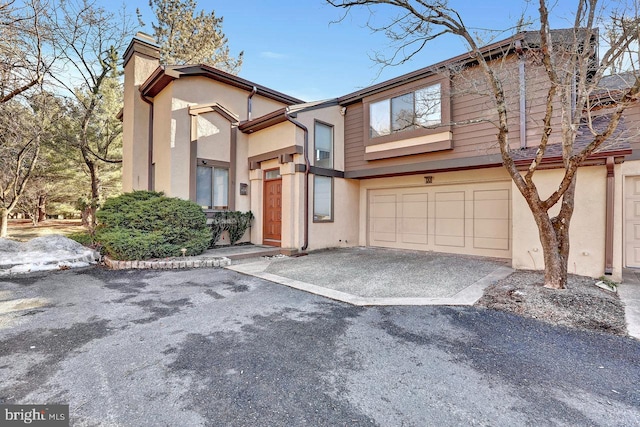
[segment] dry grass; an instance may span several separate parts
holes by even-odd
[[[82,224],[80,220],[48,220],[34,226],[30,220],[9,220],[8,229],[8,237],[15,240],[24,241],[37,237],[54,234],[58,234],[67,235],[73,233],[88,231]]]

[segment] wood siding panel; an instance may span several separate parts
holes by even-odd
[[[471,68],[452,75],[450,92],[451,112],[451,121],[457,124],[452,127],[454,149],[415,155],[368,161],[364,160],[365,148],[365,139],[364,108],[368,108],[362,102],[349,105],[345,119],[345,172],[382,168],[391,168],[402,165],[490,155],[499,153],[496,136],[498,132],[494,124],[498,117],[490,91],[479,69]],[[547,91],[547,80],[543,67],[531,60],[526,60],[525,67],[526,89],[526,135],[529,146],[538,144],[541,136],[541,124],[544,117]],[[520,80],[517,57],[513,55],[506,60],[494,62],[496,71],[503,83],[507,104],[510,147],[515,148],[520,147],[520,109],[519,102]],[[559,108],[555,108],[554,121],[555,129],[559,129]],[[555,130],[551,138],[551,142],[560,142],[559,131]],[[635,113],[640,119],[640,107]]]

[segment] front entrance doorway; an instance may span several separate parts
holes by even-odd
[[[274,169],[265,171],[264,182],[264,195],[263,244],[267,245],[281,247],[282,211],[282,179],[278,169]]]

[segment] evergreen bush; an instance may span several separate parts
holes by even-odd
[[[193,202],[175,198],[169,198],[158,192],[142,191],[134,191],[107,200],[97,214],[98,224],[96,239],[103,247],[104,252],[110,257],[120,260],[137,260],[178,256],[182,255],[181,249],[186,248],[186,255],[198,255],[208,248],[212,236],[206,222],[206,218],[200,207]]]

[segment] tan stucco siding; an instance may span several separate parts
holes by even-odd
[[[602,165],[578,169],[574,212],[570,227],[570,254],[568,264],[568,273],[597,277],[603,275],[605,259],[606,190],[606,168]],[[512,262],[515,269],[544,269],[544,260],[537,227],[532,214],[524,198],[512,184],[513,202],[513,225],[514,245]],[[563,175],[563,170],[555,169],[535,172],[534,179],[542,198],[546,198],[556,189]],[[557,214],[560,205],[556,205],[550,211],[551,215]],[[619,273],[619,266],[616,270],[616,277]]]
[[[169,85],[165,90],[158,94],[154,99],[153,138],[153,156],[152,161],[155,165],[155,171],[154,182],[156,191],[162,191],[168,196],[173,197],[172,190],[172,179],[171,175],[172,161],[171,136],[172,120],[171,104],[172,90],[172,85]]]
[[[190,173],[191,169],[190,160],[191,126],[191,117],[188,112],[188,107],[193,104],[182,99],[174,95],[171,106],[170,135],[171,167],[171,196],[189,200]]]
[[[230,122],[216,112],[209,112],[197,115],[195,118],[196,122],[197,142],[197,158],[214,160],[226,162],[231,162],[230,154],[231,126]]]
[[[316,109],[300,113],[298,119],[309,131],[309,156],[311,165],[314,165],[315,129],[315,121],[317,120],[323,123],[328,124],[333,126],[333,137],[334,141],[333,154],[333,169],[337,170],[344,171],[344,119],[341,114],[341,106],[332,106],[330,107]]]
[[[297,128],[291,122],[284,122],[262,130],[248,136],[248,157],[256,156],[290,147],[296,144],[302,146],[303,144],[302,139],[299,140],[297,136]]]
[[[240,121],[244,121],[247,117],[247,99],[250,93],[235,87],[226,85],[206,77],[194,76],[179,79],[174,82],[174,96],[195,105],[202,104],[206,104],[216,102],[237,116]],[[252,97],[252,117],[255,118],[281,108],[286,105],[261,96],[259,92]]]
[[[309,250],[339,247],[354,246],[358,245],[358,233],[359,205],[358,200],[360,188],[360,181],[338,178],[333,178],[333,222],[319,223],[313,223],[313,178],[311,175],[309,184],[310,192],[309,227]]]
[[[135,55],[129,60],[125,69],[125,80],[123,114],[123,148],[122,183],[124,192],[148,188],[148,178],[149,174],[148,167],[150,105],[140,98],[139,87],[154,70],[158,66],[158,61],[148,58]]]

